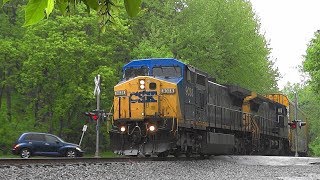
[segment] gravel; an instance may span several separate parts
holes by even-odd
[[[72,164],[46,165],[0,166],[0,179],[50,179],[54,180],[67,179],[102,179],[123,180],[127,179],[142,180],[152,179],[155,180],[177,179],[188,180],[206,180],[217,179],[221,180],[228,179],[257,179],[261,180],[268,179],[296,180],[315,179],[320,179],[320,164],[316,163],[313,164],[305,159],[293,158],[287,157],[287,162],[281,157],[268,157],[250,156],[234,158],[230,156],[221,156],[204,160],[182,161],[129,162],[97,163],[99,164]],[[320,162],[320,159],[312,159],[316,162]],[[280,163],[269,163],[272,161]],[[294,161],[297,165],[292,163]],[[288,161],[290,162],[288,166]]]

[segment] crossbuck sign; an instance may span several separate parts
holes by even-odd
[[[97,75],[94,79],[95,84],[94,95],[100,95],[100,75]]]

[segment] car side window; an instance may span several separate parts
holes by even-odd
[[[45,141],[45,138],[43,134],[32,134],[31,139],[31,140],[36,141]]]
[[[60,141],[55,137],[50,135],[46,135],[46,137],[45,137],[47,142],[54,143],[58,141]]]
[[[24,138],[24,140],[28,141],[32,140],[32,134],[26,134]]]

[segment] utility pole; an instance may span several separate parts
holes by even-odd
[[[298,129],[296,126],[295,131],[295,157],[296,157],[300,156],[298,154]],[[298,108],[298,103],[297,94],[295,91],[295,119],[296,123],[298,122],[298,118],[297,114]]]
[[[96,127],[96,148],[95,157],[98,158],[99,156],[99,123],[101,114],[100,111],[100,75],[98,74],[95,78],[94,80],[95,84],[94,95],[96,95],[97,103],[97,108],[98,118],[96,124],[97,122]]]

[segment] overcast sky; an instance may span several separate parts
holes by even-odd
[[[264,32],[267,39],[270,43],[270,47],[272,48],[272,54],[273,59],[276,59],[276,66],[278,67],[283,78],[278,83],[281,89],[287,82],[296,83],[302,82],[303,79],[300,75],[298,68],[299,64],[301,66],[309,41],[312,39],[315,31],[320,30],[320,0],[251,0],[254,10],[260,19],[262,32]]]

